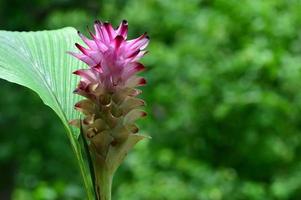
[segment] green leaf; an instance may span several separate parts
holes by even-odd
[[[0,31],[0,78],[29,88],[36,92],[41,98],[45,104],[52,108],[60,118],[65,126],[67,134],[80,166],[81,171],[88,194],[88,199],[93,199],[93,195],[90,190],[90,181],[86,167],[84,163],[79,144],[77,140],[80,131],[70,126],[68,121],[79,117],[79,113],[73,109],[74,104],[79,100],[79,96],[72,93],[78,83],[78,78],[71,73],[76,69],[84,68],[84,64],[66,53],[68,51],[75,51],[74,42],[80,42],[77,32],[74,28],[68,27],[59,30],[32,32],[18,32]]]

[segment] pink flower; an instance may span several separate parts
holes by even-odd
[[[149,42],[149,38],[146,33],[135,39],[127,40],[128,24],[126,20],[123,20],[117,29],[113,29],[112,25],[108,22],[103,23],[97,20],[94,25],[95,33],[90,32],[92,39],[89,39],[79,32],[79,35],[87,46],[86,48],[77,43],[75,44],[81,53],[70,52],[69,53],[85,63],[90,67],[87,69],[81,69],[74,72],[74,74],[81,76],[81,80],[79,85],[75,92],[81,95],[88,97],[94,95],[95,91],[92,91],[93,87],[99,91],[103,90],[112,92],[119,88],[129,85],[133,87],[145,84],[145,79],[134,76],[140,71],[144,70],[144,65],[138,62],[139,59],[144,56],[147,52],[145,49]]]
[[[127,40],[128,23],[124,20],[115,31],[110,24],[97,21],[94,23],[95,34],[90,32],[92,39],[89,39],[80,33],[78,34],[87,46],[86,48],[76,43],[76,47],[80,50],[80,53],[69,53],[88,65],[88,69],[80,69],[72,72],[80,77],[80,81],[74,92],[86,98],[76,103],[74,108],[84,114],[83,120],[77,119],[69,122],[78,127],[82,127],[83,133],[90,142],[89,147],[90,151],[96,155],[98,164],[105,164],[106,160],[110,148],[116,148],[127,142],[133,135],[140,139],[145,138],[137,135],[139,129],[134,122],[138,119],[147,115],[146,113],[138,108],[145,105],[144,101],[136,97],[142,92],[135,87],[146,84],[145,78],[137,76],[137,73],[144,69],[144,65],[137,61],[146,53],[145,49],[149,41],[149,37],[145,34],[133,40]],[[130,140],[131,145],[126,147],[127,150],[135,143]]]

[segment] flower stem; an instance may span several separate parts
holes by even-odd
[[[105,167],[101,168],[99,168],[95,170],[95,186],[97,198],[97,200],[111,200],[111,192],[113,176],[113,173]]]

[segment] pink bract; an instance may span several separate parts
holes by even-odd
[[[146,54],[145,48],[148,46],[149,38],[146,33],[135,39],[127,40],[128,24],[126,20],[122,21],[117,29],[114,29],[110,23],[102,22],[97,20],[94,24],[95,33],[90,32],[91,40],[79,32],[79,35],[87,47],[86,48],[76,43],[75,45],[80,51],[79,53],[69,52],[72,55],[87,64],[89,68],[75,71],[74,74],[79,75],[81,78],[80,83],[75,91],[77,93],[84,96],[88,96],[92,87],[107,91],[112,92],[116,90],[116,88],[121,88],[126,85],[130,85],[133,87],[145,84],[145,80],[141,77],[137,77],[136,74],[144,69],[144,65],[137,61]]]

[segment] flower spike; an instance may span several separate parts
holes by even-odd
[[[87,64],[87,68],[74,71],[73,74],[79,76],[80,80],[74,93],[83,96],[84,99],[76,103],[74,108],[83,114],[85,118],[73,120],[69,123],[80,128],[87,141],[88,148],[93,162],[96,176],[95,188],[107,183],[101,183],[103,180],[102,176],[114,173],[127,153],[137,142],[146,137],[136,133],[140,130],[134,122],[138,119],[143,117],[147,114],[140,109],[146,103],[137,97],[142,92],[135,88],[146,84],[146,80],[142,77],[136,75],[145,69],[144,65],[137,61],[146,54],[146,48],[149,42],[149,38],[146,33],[135,39],[127,40],[128,27],[128,23],[125,19],[121,22],[117,29],[114,29],[110,23],[96,20],[94,24],[94,33],[90,31],[91,40],[78,31],[79,37],[83,40],[84,46],[77,43],[75,45],[79,51],[68,53]],[[97,199],[101,198],[102,194],[96,193]]]

